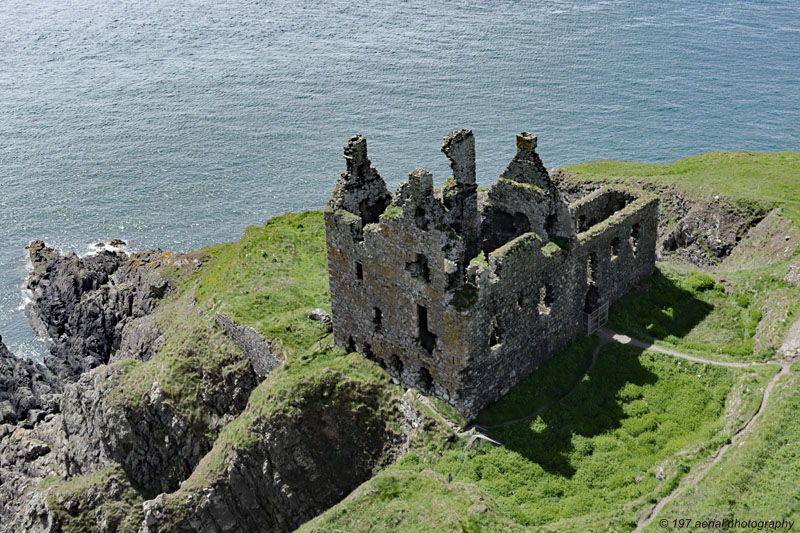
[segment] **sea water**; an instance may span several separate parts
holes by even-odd
[[[180,251],[238,238],[245,227],[283,212],[322,208],[344,164],[340,152],[349,136],[359,131],[368,138],[370,159],[392,188],[416,166],[429,168],[440,185],[449,174],[440,139],[452,129],[467,127],[475,130],[479,183],[491,184],[514,153],[514,134],[525,129],[539,135],[539,150],[547,167],[606,158],[663,162],[711,150],[800,150],[800,3],[795,0],[747,1],[663,1],[433,2],[426,1],[324,2],[217,0],[5,0],[0,3],[0,334],[16,355],[39,357],[45,349],[33,336],[23,316],[24,246],[35,238],[65,250],[88,253],[93,243],[122,237],[133,250],[155,247]]]

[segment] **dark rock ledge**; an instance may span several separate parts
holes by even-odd
[[[70,477],[70,463],[64,455],[97,452],[103,448],[100,442],[87,442],[82,449],[69,449],[74,443],[65,441],[64,434],[69,422],[93,428],[90,420],[75,420],[76,414],[69,401],[83,392],[76,384],[83,373],[112,361],[128,358],[147,360],[153,355],[161,339],[150,312],[173,287],[161,273],[164,266],[182,266],[191,260],[158,250],[127,255],[119,251],[100,250],[96,255],[81,258],[73,253],[63,254],[36,240],[28,246],[31,270],[27,283],[32,298],[24,311],[37,334],[52,341],[50,351],[42,363],[17,358],[0,342],[0,531],[58,531],[43,492],[33,490],[47,475],[63,479]],[[97,457],[97,466],[103,466],[105,457]]]
[[[31,300],[26,307],[25,312],[33,328],[39,335],[52,340],[50,355],[44,359],[44,365],[65,383],[75,382],[83,372],[108,362],[121,346],[127,348],[136,358],[145,359],[151,357],[152,343],[147,343],[149,347],[140,351],[135,350],[145,344],[136,338],[142,336],[142,331],[133,323],[149,314],[161,298],[171,290],[171,285],[161,274],[162,267],[175,262],[172,253],[154,250],[129,255],[119,251],[100,250],[95,256],[79,257],[73,253],[62,254],[39,241],[33,241],[28,248],[32,271],[26,284],[31,293]],[[139,324],[150,330],[153,326],[140,320]],[[148,330],[147,337],[153,336],[153,332]]]

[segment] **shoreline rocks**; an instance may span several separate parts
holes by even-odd
[[[48,414],[58,412],[62,385],[61,381],[46,367],[34,361],[18,358],[7,349],[0,336],[0,424],[9,423],[15,424],[19,423],[29,428],[42,419]]]
[[[171,264],[172,254],[157,250],[128,255],[119,251],[100,250],[95,256],[79,257],[72,252],[64,254],[46,246],[43,241],[33,241],[28,247],[32,270],[26,286],[31,292],[31,301],[26,305],[25,313],[37,334],[52,340],[50,355],[44,359],[44,365],[62,381],[69,383],[76,381],[82,373],[108,362],[122,344],[126,349],[126,355],[149,358],[153,352],[141,349],[142,331],[134,327],[126,328],[132,339],[125,341],[126,326],[150,313],[158,301],[172,289],[170,283],[160,275],[161,266]]]

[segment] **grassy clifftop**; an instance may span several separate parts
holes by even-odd
[[[655,352],[613,344],[602,347],[596,367],[583,377],[599,340],[583,338],[576,341],[478,416],[477,422],[501,445],[461,438],[443,442],[432,438],[424,448],[411,450],[383,475],[401,476],[403,483],[378,477],[305,527],[310,531],[372,531],[393,523],[411,530],[456,531],[506,530],[577,531],[632,530],[641,514],[678,487],[685,476],[704,465],[758,410],[767,382],[777,373],[777,365],[732,368],[686,361]],[[788,327],[797,316],[800,290],[787,284],[783,278],[793,253],[767,261],[751,261],[724,272],[687,271],[662,264],[655,276],[621,301],[611,310],[611,325],[622,332],[711,360],[741,362],[770,360]],[[800,154],[710,153],[663,165],[607,161],[567,167],[578,179],[649,182],[674,186],[689,197],[715,195],[765,208],[781,204],[797,225],[800,220]],[[791,476],[798,473],[794,464],[768,488],[765,476],[748,475],[747,464],[775,474],[785,463],[796,427],[783,423],[796,397],[785,385],[772,400],[777,404],[766,416],[782,408],[779,419],[765,427],[781,425],[781,453],[772,457],[762,428],[729,459],[739,470],[727,476],[718,465],[690,491],[691,497],[678,499],[656,518],[673,518],[674,510],[688,508],[710,517],[719,498],[728,498],[726,513],[773,512],[776,519],[798,512],[786,498],[772,506],[763,500],[769,494],[792,493]],[[466,517],[471,509],[455,492],[466,486],[494,504],[490,516],[498,522],[491,528],[450,522],[430,523],[427,515],[445,498]],[[442,480],[452,477],[448,492],[431,489],[430,502],[408,492],[409,478],[421,487],[431,470]],[[565,398],[537,416],[525,417],[539,406],[557,398]],[[720,479],[735,482],[736,489],[714,487]],[[783,241],[784,233],[771,231],[764,239]],[[745,491],[748,498],[735,504],[737,492]],[[761,482],[747,487],[746,479]],[[383,485],[402,489],[383,490]]]
[[[125,361],[126,371],[113,394],[119,404],[136,405],[146,398],[154,382],[158,382],[177,410],[200,430],[215,432],[219,429],[217,414],[210,412],[203,399],[209,397],[209,379],[241,374],[249,362],[216,325],[215,314],[220,311],[230,316],[238,323],[254,327],[268,339],[283,359],[307,352],[327,334],[325,326],[308,318],[308,311],[316,307],[329,308],[324,229],[321,212],[310,212],[301,214],[289,214],[269,220],[265,225],[248,227],[240,241],[210,246],[196,253],[203,263],[188,274],[176,267],[172,276],[178,288],[154,313],[155,320],[167,340],[154,358],[146,362]]]
[[[638,514],[677,487],[682,477],[707,459],[751,418],[776,367],[728,368],[673,359],[667,355],[619,345],[603,346],[596,367],[586,374],[599,339],[579,338],[476,420],[499,445],[458,435],[432,420],[441,416],[430,411],[418,426],[420,434],[404,448],[400,458],[304,527],[304,531],[402,531],[629,530]],[[150,362],[120,362],[121,371],[110,399],[114,405],[136,410],[146,403],[156,382],[175,412],[207,440],[208,450],[181,487],[164,497],[164,528],[206,520],[189,501],[204,493],[209,513],[219,515],[221,509],[240,516],[271,498],[277,513],[287,507],[258,474],[263,465],[296,466],[279,444],[295,442],[315,466],[307,472],[275,469],[299,495],[307,488],[308,473],[335,462],[327,455],[350,437],[374,436],[373,457],[363,462],[361,481],[393,457],[381,442],[403,433],[397,407],[407,396],[370,360],[333,348],[325,325],[307,318],[310,308],[330,309],[322,213],[287,214],[246,230],[241,241],[211,246],[196,253],[201,266],[189,271],[177,266],[171,275],[178,288],[155,312],[155,320],[167,339]],[[612,308],[611,324],[623,332],[714,360],[745,362],[773,358],[775,343],[758,342],[758,333],[769,315],[760,313],[766,302],[782,294],[785,311],[773,320],[776,339],[781,336],[797,313],[800,291],[782,281],[789,257],[745,272],[712,273],[682,272],[661,264],[658,274]],[[707,154],[664,165],[604,161],[566,168],[581,178],[652,181],[742,200],[783,204],[800,221],[800,154]],[[761,418],[781,427],[780,455],[772,456],[763,429],[726,461],[740,468],[731,476],[712,468],[707,479],[736,484],[737,489],[714,489],[710,483],[698,483],[696,498],[675,501],[670,509],[710,512],[719,497],[733,501],[745,489],[748,497],[730,508],[739,514],[753,509],[791,515],[791,500],[767,509],[762,496],[792,492],[797,468],[793,464],[770,490],[748,484],[747,464],[775,474],[794,450],[797,395],[784,385],[775,392],[776,406]],[[245,382],[249,363],[214,321],[217,311],[259,331],[286,362],[258,385]],[[245,494],[237,493],[235,472],[254,473]],[[216,408],[233,392],[242,395],[228,411]],[[540,405],[559,398],[543,413],[525,418]],[[138,508],[144,496],[131,492],[130,508]],[[352,456],[336,464],[345,472],[352,467]],[[336,419],[360,422],[337,429]],[[315,448],[305,445],[313,441],[332,443]],[[292,519],[307,516],[298,508]],[[520,419],[502,427],[489,426]]]
[[[787,215],[794,220],[796,224],[800,224],[800,152],[710,152],[663,164],[605,160],[563,167],[583,179],[621,181],[634,180],[674,185],[686,191],[725,196],[735,200],[754,201],[785,206]]]

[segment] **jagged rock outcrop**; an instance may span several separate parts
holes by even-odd
[[[19,502],[15,514],[8,520],[0,523],[0,532],[55,533],[70,531],[112,533],[134,532],[143,518],[141,507],[142,497],[118,465],[107,468],[88,479],[82,478],[75,481],[59,481],[52,478],[38,484],[35,490],[29,490]]]
[[[69,500],[55,510],[50,499],[50,488],[37,486],[47,476],[64,480],[82,472],[116,467],[112,462],[119,455],[110,436],[124,434],[124,420],[101,393],[111,386],[114,369],[104,368],[102,384],[95,375],[86,375],[92,387],[71,386],[63,396],[64,386],[78,379],[83,372],[108,362],[111,357],[147,359],[155,352],[159,337],[154,321],[148,315],[171,287],[159,270],[164,266],[178,263],[171,254],[155,250],[129,256],[121,252],[104,250],[82,259],[71,253],[64,255],[35,240],[28,247],[31,265],[28,286],[32,296],[25,312],[37,334],[52,339],[51,351],[43,363],[15,358],[0,341],[0,423],[16,423],[0,425],[0,531],[61,531],[59,513],[83,513],[85,507],[98,510],[99,525],[113,529],[121,519],[114,515],[115,504],[101,510],[105,502],[114,500],[116,492],[110,481],[108,494],[98,492],[100,485],[88,484],[86,501],[79,504]],[[120,431],[104,434],[105,428],[120,424]],[[87,416],[88,406],[95,406],[94,417]],[[70,430],[83,439],[71,438]]]
[[[178,412],[172,399],[162,390],[159,381],[153,382],[147,395],[133,402],[118,399],[116,388],[123,370],[119,364],[100,367],[83,375],[77,382],[66,387],[62,398],[62,419],[57,446],[59,457],[70,476],[84,475],[118,462],[133,482],[144,490],[152,493],[175,490],[180,483],[190,475],[199,461],[211,449],[212,439],[202,428],[194,427],[183,413]],[[232,379],[217,393],[226,397],[228,410],[236,413],[243,408],[248,394],[255,382],[251,375],[238,376],[242,381]],[[209,380],[225,383],[227,378],[209,376]],[[213,412],[214,407],[209,404],[201,407]],[[220,425],[225,412],[219,412]]]
[[[148,315],[142,317],[127,321],[122,329],[119,348],[111,356],[109,362],[119,361],[125,359],[133,359],[141,361],[147,361],[153,357],[157,352],[159,346],[163,343],[165,339],[164,335],[160,332],[153,316]]]
[[[7,349],[0,337],[0,424],[7,423],[22,423],[27,427],[31,427],[49,413],[53,413],[58,411],[62,385],[59,379],[46,367],[34,361],[17,358]]]
[[[686,212],[678,214],[679,218],[672,231],[666,234],[662,242],[662,253],[675,252],[684,259],[702,266],[709,266],[727,257],[751,227],[758,223],[763,214],[737,212],[728,202],[717,199],[709,202],[693,202]]]
[[[26,284],[31,293],[31,301],[26,307],[26,314],[37,333],[53,340],[50,356],[45,358],[44,364],[60,378],[67,382],[75,381],[83,372],[107,362],[122,343],[123,333],[129,323],[150,313],[156,304],[171,288],[169,282],[160,274],[161,267],[174,262],[172,254],[156,250],[129,255],[118,251],[101,250],[97,254],[81,258],[73,253],[62,254],[48,247],[41,241],[33,241],[28,248],[32,271]]]
[[[175,405],[178,400],[163,391],[157,378],[149,386],[149,392],[138,398],[127,398],[117,389],[129,367],[120,364],[103,366],[122,359],[150,360],[164,340],[151,313],[161,298],[171,290],[171,284],[160,274],[163,266],[192,267],[200,262],[198,257],[177,257],[159,250],[127,255],[121,252],[103,250],[95,255],[81,258],[72,253],[62,254],[35,240],[29,247],[32,270],[27,284],[33,296],[26,310],[33,327],[53,341],[51,352],[42,365],[20,361],[0,353],[1,376],[25,384],[14,389],[21,398],[4,410],[19,418],[19,405],[40,418],[39,405],[47,399],[57,407],[63,386],[54,450],[67,478],[94,473],[119,464],[134,483],[143,489],[155,492],[175,489],[211,447],[210,426],[199,424]],[[250,369],[217,375],[204,368],[198,408],[206,410],[219,427],[243,408],[256,380]],[[44,385],[53,382],[52,393]]]
[[[388,396],[389,385],[354,381],[337,372],[326,369],[321,375],[310,376],[292,388],[290,404],[275,409],[265,405],[265,412],[251,405],[240,420],[249,424],[239,429],[245,439],[238,443],[218,443],[178,492],[162,495],[144,504],[145,518],[141,531],[147,533],[174,531],[220,532],[249,531],[278,532],[291,531],[337,502],[391,460],[409,435],[399,428],[409,426],[397,404],[400,400]]]
[[[41,508],[45,498],[34,489],[47,475],[64,475],[63,469],[58,463],[52,449],[55,442],[60,415],[48,414],[32,428],[26,428],[19,425],[4,424],[0,425],[0,533],[47,531],[51,531],[48,516]]]

